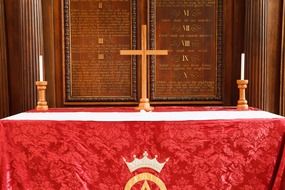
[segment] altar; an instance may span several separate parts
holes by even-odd
[[[133,108],[121,107],[112,108],[62,108],[51,109],[47,112],[40,112],[32,111],[19,114],[0,120],[0,180],[2,189],[72,189],[119,190],[123,189],[138,190],[160,189],[179,190],[217,189],[221,190],[242,189],[284,189],[285,175],[285,160],[284,143],[285,121],[284,117],[252,108],[247,111],[238,111],[233,107],[157,107],[154,112],[135,112]]]

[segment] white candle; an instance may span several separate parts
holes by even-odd
[[[245,59],[245,55],[243,52],[241,55],[241,80],[244,80],[244,73]]]
[[[39,69],[40,81],[43,81],[43,58],[41,54],[39,57]]]

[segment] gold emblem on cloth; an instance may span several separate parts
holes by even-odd
[[[168,160],[168,158],[165,162],[161,163],[157,161],[157,157],[156,155],[154,159],[149,159],[148,157],[148,153],[144,151],[143,157],[142,159],[138,159],[135,154],[134,156],[134,160],[131,162],[127,162],[125,158],[123,158],[127,166],[131,173],[141,168],[148,168],[160,173],[164,166]],[[142,184],[141,190],[151,190],[150,185],[149,187],[148,181],[154,183],[161,190],[167,190],[167,189],[164,183],[161,179],[154,175],[150,173],[145,172],[145,173],[138,174],[134,176],[130,179],[129,180],[125,186],[124,190],[131,190],[133,186],[137,184],[139,182],[143,182],[143,186]]]

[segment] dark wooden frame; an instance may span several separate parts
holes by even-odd
[[[244,28],[245,6],[244,0],[237,0],[231,1],[223,0],[224,9],[223,12],[224,21],[223,36],[224,47],[223,58],[224,62],[223,69],[223,87],[222,101],[212,101],[202,103],[198,101],[160,101],[152,102],[152,104],[163,104],[165,105],[170,104],[175,105],[188,104],[201,105],[199,104],[214,105],[236,105],[238,93],[236,81],[240,75],[240,55],[244,50]],[[63,67],[64,57],[63,53],[64,43],[62,22],[64,17],[62,13],[63,7],[63,0],[59,1],[48,0],[45,7],[50,7],[50,9],[44,9],[44,17],[51,14],[52,15],[45,20],[47,20],[45,25],[52,26],[52,28],[48,28],[48,30],[44,30],[45,34],[45,47],[45,56],[45,62],[50,64],[48,79],[49,83],[47,94],[48,93],[49,104],[52,104],[57,107],[69,106],[74,106],[76,105],[81,106],[104,105],[136,105],[136,102],[104,102],[100,103],[96,102],[64,102],[64,88],[63,84],[65,79],[63,75]],[[138,1],[137,9],[138,13],[137,18],[137,26],[143,24],[147,24],[147,15],[141,10],[146,10],[147,4],[147,0]],[[139,39],[137,42],[137,48],[141,47]],[[138,27],[137,32],[137,36],[140,36],[140,31]],[[138,94],[140,91],[139,82],[138,85]],[[136,61],[140,64],[140,58]],[[139,71],[137,77],[140,78]],[[47,61],[46,58],[50,58]]]
[[[64,81],[63,89],[64,99],[64,104],[80,104],[80,103],[84,104],[88,103],[89,104],[102,104],[122,103],[120,104],[136,102],[138,98],[137,81],[137,61],[136,56],[131,56],[132,68],[132,73],[131,75],[132,79],[131,84],[132,82],[131,97],[122,97],[118,96],[108,97],[101,97],[97,96],[91,97],[78,97],[72,96],[71,87],[72,83],[71,78],[71,72],[70,67],[72,63],[71,62],[70,41],[71,43],[70,28],[70,15],[69,17],[70,9],[70,0],[64,0],[63,9],[63,38],[63,51],[64,62],[63,69],[63,76],[65,76]],[[130,0],[131,18],[131,43],[132,49],[137,49],[137,0]]]
[[[223,103],[223,91],[225,87],[224,83],[225,77],[223,71],[225,62],[224,59],[224,8],[223,10],[224,0],[215,0],[219,2],[218,3],[216,12],[217,14],[217,26],[216,30],[217,34],[216,48],[217,52],[217,75],[216,82],[217,86],[216,90],[217,94],[215,97],[190,97],[192,96],[186,97],[155,97],[155,67],[156,63],[155,56],[151,56],[150,61],[150,80],[149,84],[150,87],[149,92],[150,96],[150,100],[155,103],[169,104],[173,103],[176,104],[180,102],[179,104],[187,104],[191,103],[198,104],[219,104]],[[156,14],[155,1],[150,1],[149,6],[149,42],[151,49],[155,49],[156,45]]]
[[[280,87],[279,102],[279,114],[285,116],[285,1],[283,1],[282,10],[282,24],[281,29],[282,33],[281,40],[281,53],[280,58],[281,56],[280,65],[280,84],[279,89]]]
[[[6,51],[7,46],[6,31],[5,17],[4,0],[0,0],[0,28],[3,30],[0,30],[0,119],[9,115],[9,98],[8,89],[7,62],[7,49]]]

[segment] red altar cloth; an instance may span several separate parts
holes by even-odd
[[[242,189],[251,190],[280,189],[284,190],[285,160],[284,143],[285,119],[274,119],[213,120],[203,121],[135,121],[128,122],[68,121],[56,121],[0,120],[0,181],[2,189],[26,189],[35,190],[39,189],[110,190],[122,190],[130,178],[142,172],[148,172],[160,178],[164,183],[168,190],[223,190]],[[149,158],[153,158],[157,155],[158,162],[164,162],[168,157],[169,159],[160,173],[147,169],[139,169],[134,174],[130,172],[123,159],[124,158],[131,163],[134,154],[141,158],[145,150],[149,153]],[[143,181],[134,186],[133,190],[141,190]],[[158,189],[155,184],[150,182],[151,190]]]

